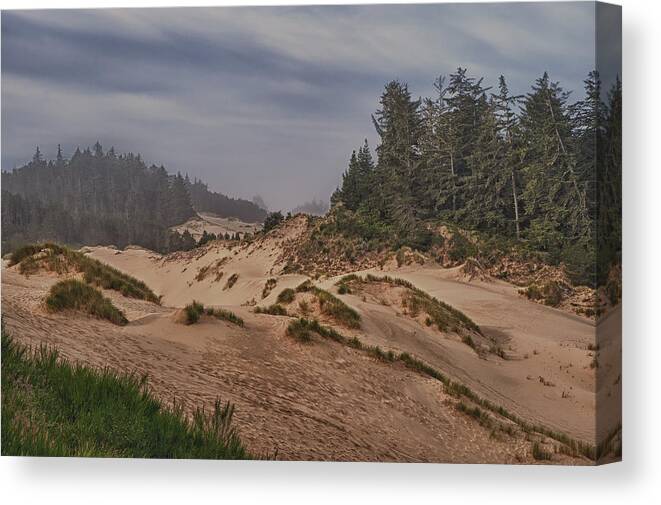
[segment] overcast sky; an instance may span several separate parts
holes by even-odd
[[[502,72],[515,92],[524,93],[544,71],[580,96],[583,78],[594,65],[594,3],[293,7],[263,8],[211,8],[26,11],[2,12],[2,168],[6,170],[28,161],[38,144],[47,157],[53,157],[59,142],[67,155],[98,140],[106,147],[114,146],[118,152],[140,152],[148,163],[163,164],[171,172],[181,171],[203,179],[216,191],[247,198],[260,193],[271,208],[289,208],[314,197],[326,199],[338,183],[352,149],[368,138],[373,148],[377,141],[370,118],[385,83],[396,78],[407,82],[414,96],[431,96],[433,79],[462,65],[492,84]]]

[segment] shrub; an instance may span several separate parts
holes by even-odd
[[[286,304],[290,303],[294,300],[295,296],[295,291],[291,288],[287,288],[282,291],[279,294],[277,298],[277,303],[282,303]]]
[[[262,229],[264,233],[268,233],[271,230],[275,228],[284,221],[284,217],[281,211],[276,211],[278,212],[273,212],[268,214],[264,222],[263,229]]]
[[[186,305],[184,308],[185,316],[185,324],[189,325],[197,323],[204,311],[204,306],[200,303],[194,300],[191,304]]]
[[[78,280],[72,279],[68,279],[59,282],[52,287],[46,301],[47,309],[54,312],[68,309],[79,310],[87,313],[101,319],[105,319],[117,325],[126,325],[128,321],[122,311],[116,308],[108,298],[105,298],[99,290]]]
[[[319,301],[320,309],[322,313],[331,317],[350,328],[360,328],[360,317],[358,313],[339,299],[330,293],[324,290],[318,288],[314,288],[314,292]]]
[[[460,232],[457,229],[453,230],[453,234],[451,243],[452,245],[448,252],[448,256],[453,261],[464,261],[470,257],[475,257],[478,253],[477,247]]]
[[[312,333],[310,328],[311,322],[305,319],[297,319],[289,324],[287,328],[287,334],[291,336],[300,342],[307,343],[312,340]]]
[[[295,289],[295,291],[299,293],[302,292],[308,292],[310,291],[315,287],[309,279],[298,285]]]

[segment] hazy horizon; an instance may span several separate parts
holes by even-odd
[[[513,92],[522,95],[545,70],[578,98],[582,93],[582,81],[595,64],[594,3],[575,3],[316,6],[312,7],[249,7],[11,11],[2,12],[2,170],[10,170],[29,161],[37,144],[47,158],[54,158],[59,142],[66,156],[99,140],[106,149],[112,145],[119,152],[139,152],[148,164],[164,165],[170,173],[179,171],[204,180],[212,190],[247,199],[259,193],[271,209],[288,209],[315,198],[327,201],[346,168],[351,151],[367,138],[373,150],[378,141],[369,115],[375,111],[384,85],[394,78],[408,83],[413,96],[432,96],[434,79],[461,66],[491,85],[504,73]]]

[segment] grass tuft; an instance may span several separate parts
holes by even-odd
[[[294,289],[290,288],[286,288],[278,294],[277,299],[277,303],[286,304],[291,303],[295,298],[295,293]]]
[[[208,412],[198,407],[189,419],[180,404],[168,409],[148,391],[146,377],[121,374],[109,369],[98,370],[61,359],[56,351],[42,347],[33,352],[15,342],[2,329],[2,411],[1,444],[3,456],[129,457],[136,458],[247,459],[251,458],[241,441],[232,423],[234,409],[231,404],[216,401],[212,411]]]
[[[266,314],[280,316],[288,316],[287,310],[283,306],[276,303],[271,305],[267,307],[255,307],[254,313],[259,314]]]
[[[79,310],[98,318],[107,320],[118,325],[124,325],[129,322],[122,311],[115,307],[109,299],[103,296],[99,290],[85,283],[75,279],[67,279],[59,282],[51,287],[48,297],[46,299],[46,305],[49,311],[56,312],[69,309],[74,310]]]
[[[188,325],[194,324],[198,322],[201,316],[204,312],[204,305],[194,300],[193,302],[185,306],[184,310],[186,318],[184,322]]]
[[[204,310],[206,314],[215,318],[226,321],[241,327],[244,327],[245,323],[244,320],[233,312],[222,308],[216,308],[208,307]]]

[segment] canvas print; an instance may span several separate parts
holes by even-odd
[[[621,126],[621,7],[595,2],[435,4],[2,11],[2,455],[137,458],[256,459],[272,460],[593,465],[618,461],[622,454],[621,401]]]

